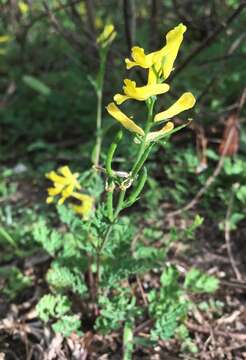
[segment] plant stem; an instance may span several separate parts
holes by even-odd
[[[95,288],[95,292],[96,296],[95,296],[97,299],[99,286],[100,280],[100,273],[101,257],[101,253],[103,249],[105,244],[107,241],[109,237],[113,227],[113,223],[109,225],[107,230],[104,236],[100,245],[97,249],[96,262],[96,271]]]
[[[117,206],[115,212],[114,216],[114,220],[116,220],[119,214],[123,207],[124,200],[126,192],[126,189],[121,189],[120,192]]]
[[[95,154],[95,158],[94,165],[97,166],[99,165],[100,154],[101,150],[102,140],[101,128],[102,122],[102,86],[97,92],[97,107],[96,126],[96,141]]]

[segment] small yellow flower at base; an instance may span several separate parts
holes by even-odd
[[[91,212],[92,212],[94,205],[94,198],[86,194],[77,193],[73,193],[73,197],[79,200],[80,200],[81,203],[78,205],[73,205],[71,206],[74,211],[75,212],[80,215],[85,219],[88,219]]]
[[[124,80],[125,85],[123,88],[125,95],[117,94],[113,97],[115,101],[118,105],[129,99],[134,99],[140,101],[145,101],[152,96],[163,94],[169,90],[169,85],[167,84],[157,84],[149,85],[138,87],[136,86],[136,82],[128,79]]]
[[[161,130],[153,132],[150,132],[147,136],[146,141],[150,142],[154,141],[159,140],[165,135],[172,131],[174,127],[174,126],[173,122],[168,122]]]
[[[188,92],[186,92],[172,105],[166,110],[155,115],[154,120],[156,122],[169,119],[182,112],[191,108],[195,105],[196,100],[192,93]]]
[[[128,117],[112,102],[106,107],[106,109],[111,116],[115,119],[120,122],[122,126],[123,126],[130,131],[138,134],[142,136],[144,136],[144,131],[132,120]]]
[[[77,190],[81,189],[81,187],[77,179],[79,175],[80,174],[76,173],[73,174],[70,170],[68,166],[64,166],[60,168],[59,168],[57,172],[53,171],[49,172],[51,173],[46,174],[46,177],[53,182],[53,187],[51,187],[47,189],[48,193],[48,198],[47,196],[46,202],[49,203],[53,202],[55,196],[60,195],[61,195],[61,197],[58,202],[58,204],[63,204],[66,199],[71,196],[74,190],[77,189]]]

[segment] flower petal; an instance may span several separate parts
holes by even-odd
[[[196,101],[196,100],[192,93],[188,92],[182,95],[177,101],[166,110],[155,115],[154,122],[165,120],[171,118],[180,113],[193,107]]]
[[[118,121],[128,130],[138,134],[144,136],[144,132],[140,127],[135,124],[135,122],[128,117],[112,102],[106,108],[109,114]]]
[[[139,66],[143,68],[148,68],[152,66],[153,60],[153,53],[148,54],[146,55],[143,48],[141,48],[136,46],[132,48],[131,53],[132,57],[134,61],[128,60],[130,59],[125,59],[127,69],[129,69],[135,66]]]
[[[186,26],[181,23],[176,27],[167,33],[166,38],[166,42],[165,51],[163,52],[164,56],[163,66],[162,68],[164,79],[167,79],[171,72],[173,68],[173,65],[178,53],[181,44],[183,40],[183,35],[187,29]]]
[[[156,84],[141,86],[137,87],[135,81],[132,81],[128,79],[125,79],[124,82],[126,86],[123,87],[124,91],[125,94],[130,98],[140,101],[144,101],[151,97],[151,96],[163,94],[169,90],[169,85],[167,84]]]
[[[54,198],[53,196],[48,196],[46,200],[46,203],[49,204],[53,202]]]
[[[147,139],[146,140],[150,142],[158,139],[158,140],[164,135],[168,133],[173,130],[174,126],[173,122],[167,122],[164,127],[160,130],[159,131],[151,132],[147,135]]]
[[[122,104],[122,103],[130,98],[129,96],[118,94],[116,94],[113,99],[114,99],[114,100],[118,105]]]

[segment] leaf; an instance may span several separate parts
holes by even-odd
[[[17,248],[17,246],[13,237],[9,235],[9,234],[4,228],[0,227],[0,239],[2,238],[3,240],[15,248]]]
[[[62,334],[64,337],[68,337],[74,332],[81,336],[83,335],[81,331],[79,331],[79,330],[81,326],[81,322],[78,317],[77,315],[66,315],[56,322],[52,324],[52,328],[54,331],[54,332]]]
[[[48,322],[49,320],[53,318],[57,318],[61,317],[67,313],[70,309],[71,308],[71,304],[67,297],[62,295],[57,295],[47,294],[42,297],[36,306],[36,308],[38,315],[44,322]]]
[[[49,96],[51,92],[51,90],[48,86],[38,79],[32,76],[28,75],[24,75],[22,78],[23,82],[31,88],[41,94],[45,96]]]
[[[185,289],[193,291],[195,293],[211,293],[217,290],[219,286],[219,281],[216,277],[208,275],[195,268],[191,268],[187,273],[185,278],[184,287]]]

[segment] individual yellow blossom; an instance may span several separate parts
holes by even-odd
[[[136,82],[125,78],[124,82],[125,86],[123,86],[124,94],[126,95],[116,94],[114,97],[114,99],[117,104],[121,104],[125,101],[129,99],[134,99],[139,101],[143,101],[147,100],[151,96],[163,94],[169,90],[169,85],[167,84],[157,84],[149,85],[138,87],[136,86]]]
[[[186,30],[186,26],[181,23],[176,27],[168,32],[166,36],[166,45],[159,50],[145,55],[144,49],[137,47],[133,47],[131,53],[133,61],[128,59],[125,60],[127,69],[130,69],[135,66],[139,66],[146,69],[149,69],[148,84],[153,84],[157,82],[157,78],[163,75],[163,79],[167,79],[173,69],[173,65],[178,53],[181,44],[183,39],[183,35]]]
[[[110,103],[106,108],[110,115],[113,117],[123,125],[128,130],[141,136],[145,136],[144,130],[140,127],[132,120],[123,113],[114,103]],[[168,122],[161,130],[153,132],[150,132],[146,137],[146,141],[151,142],[149,141],[154,141],[172,130],[174,126],[172,122]]]
[[[165,81],[169,76],[173,69],[173,65],[178,53],[181,44],[183,40],[183,35],[187,28],[182,23],[167,33],[166,37],[166,45],[160,50],[155,53],[153,60],[153,66],[149,69],[148,80],[148,84],[152,84],[157,82],[157,77],[158,79],[157,73],[160,77],[162,75]]]
[[[133,61],[132,61],[127,58],[125,61],[127,69],[130,69],[135,66],[139,66],[143,68],[150,68],[153,64],[154,52],[147,55],[145,54],[144,49],[136,46],[134,46],[131,51],[131,55],[133,59]]]
[[[53,182],[53,187],[48,188],[47,190],[48,192],[47,203],[49,203],[53,202],[55,196],[60,195],[61,195],[61,197],[58,202],[59,205],[64,203],[65,200],[72,195],[75,189],[81,189],[81,187],[77,179],[79,175],[80,174],[76,173],[73,174],[70,170],[68,166],[64,166],[60,168],[59,168],[57,172],[53,171],[49,172],[46,176],[47,178]]]
[[[106,108],[109,114],[118,121],[127,129],[130,131],[138,134],[144,136],[144,132],[139,126],[135,124],[135,122],[128,117],[112,102],[106,107]]]
[[[29,12],[29,7],[24,1],[20,1],[18,2],[18,6],[20,10],[20,11],[23,15],[27,14],[28,10]]]
[[[92,212],[94,205],[94,199],[92,196],[85,194],[74,192],[72,196],[80,201],[80,204],[78,205],[72,205],[72,209],[78,214],[82,216],[84,219],[88,219],[91,212]]]
[[[196,100],[192,93],[188,92],[186,92],[172,105],[166,110],[155,115],[154,120],[156,122],[169,119],[182,112],[191,108],[195,105]]]
[[[98,37],[96,42],[104,48],[111,44],[115,38],[116,36],[116,32],[113,24],[109,24],[105,26],[102,32]]]
[[[160,138],[173,130],[174,126],[173,122],[167,122],[163,128],[158,131],[151,132],[147,135],[146,140],[147,142],[151,142],[157,140],[157,139],[159,140]]]

